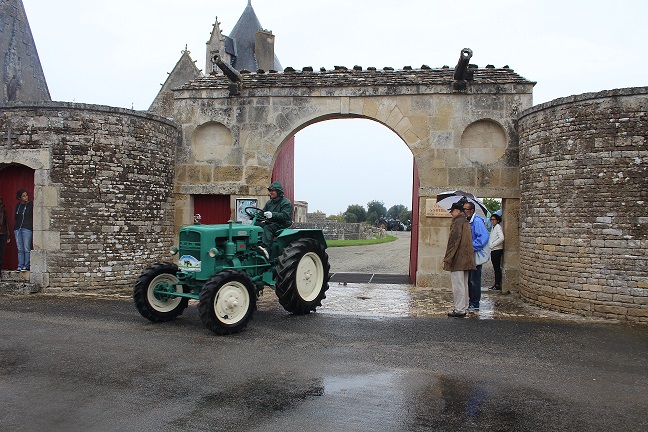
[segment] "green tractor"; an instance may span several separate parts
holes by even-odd
[[[315,310],[321,303],[329,286],[329,265],[325,239],[321,230],[311,229],[286,229],[278,231],[270,251],[260,248],[263,228],[253,223],[264,218],[262,209],[247,206],[244,211],[254,221],[251,225],[230,221],[226,224],[208,225],[197,224],[181,228],[179,235],[179,245],[171,247],[171,253],[179,257],[177,264],[166,262],[156,263],[143,271],[136,281],[133,295],[136,308],[142,316],[154,322],[164,322],[177,318],[186,308],[190,299],[198,300],[199,317],[207,328],[220,336],[238,332],[245,327],[252,318],[258,298],[264,287],[271,287],[275,292],[281,305],[288,311],[297,315],[303,315]]]

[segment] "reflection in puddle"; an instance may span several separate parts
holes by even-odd
[[[342,315],[366,318],[377,318],[428,317],[447,318],[447,313],[453,308],[452,295],[449,291],[396,284],[363,284],[347,283],[347,285],[331,284],[321,307],[317,309],[317,313],[332,315]],[[551,319],[579,321],[596,319],[545,310],[523,303],[517,295],[490,291],[483,289],[479,311],[469,311],[467,319],[485,320],[512,319]],[[267,289],[259,300],[258,305],[261,310],[283,310],[272,291]]]

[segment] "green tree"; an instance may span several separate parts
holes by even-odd
[[[399,220],[402,222],[411,221],[412,215],[412,211],[408,210],[405,206],[405,208],[399,215]]]
[[[345,214],[342,212],[341,212],[334,216],[330,216],[333,218],[339,223],[345,223],[347,222]]]
[[[364,222],[367,216],[367,212],[364,207],[360,205],[355,204],[353,205],[349,205],[344,215],[347,223],[353,223]]]
[[[401,212],[404,210],[407,211],[407,207],[401,204],[399,204],[391,207],[390,208],[387,212],[387,216],[396,219],[400,219]]]
[[[491,214],[500,209],[501,209],[501,200],[497,199],[489,198],[485,198],[481,200]]]
[[[384,205],[383,201],[372,200],[367,205],[367,213],[366,220],[372,224],[381,217],[386,216],[387,210]]]

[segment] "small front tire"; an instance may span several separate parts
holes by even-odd
[[[245,328],[251,319],[256,308],[256,291],[254,283],[250,277],[244,272],[235,270],[224,270],[211,278],[203,287],[200,293],[199,313],[201,320],[207,329],[219,335],[226,335],[238,332]]]
[[[165,322],[174,319],[181,314],[188,305],[188,298],[176,297],[163,293],[183,292],[183,286],[178,284],[177,271],[178,273],[178,265],[166,262],[161,263],[156,263],[142,272],[142,273],[137,279],[134,288],[133,297],[136,308],[142,316],[154,322]]]

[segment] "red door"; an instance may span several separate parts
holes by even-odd
[[[419,192],[420,182],[418,170],[415,159],[413,159],[413,178],[412,201],[411,241],[410,248],[410,257],[409,276],[413,283],[416,284],[416,278],[418,255],[418,242],[419,220]]]
[[[284,196],[294,203],[294,160],[295,138],[293,136],[285,143],[281,149],[274,166],[271,181],[279,180],[282,184],[284,192]]]
[[[2,269],[16,269],[18,264],[17,257],[17,250],[15,240],[13,233],[15,205],[19,202],[16,198],[16,192],[20,189],[25,189],[28,193],[31,201],[33,201],[34,196],[34,170],[30,168],[20,165],[11,165],[0,168],[0,197],[2,197],[7,213],[7,222],[9,233],[10,243],[6,245],[3,256],[2,265]],[[38,211],[34,208],[34,212]]]
[[[232,218],[232,214],[230,206],[230,195],[193,195],[194,201],[194,214],[201,214],[200,224],[223,224]]]

